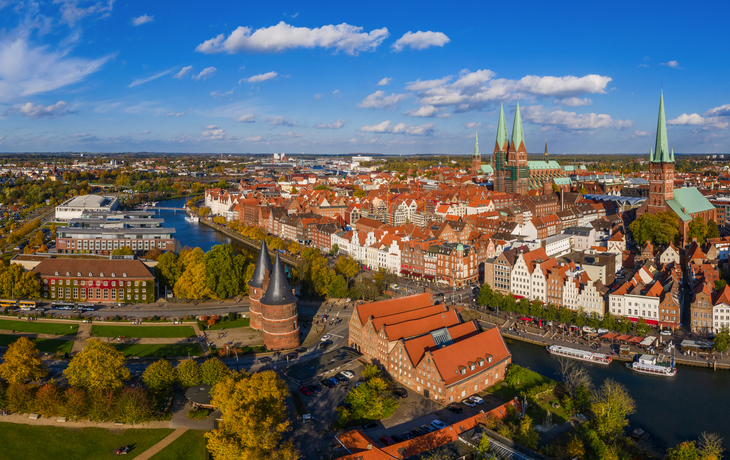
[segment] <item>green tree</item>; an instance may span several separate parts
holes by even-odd
[[[132,424],[146,421],[152,416],[152,403],[147,394],[142,387],[126,387],[116,400],[115,409],[116,419],[125,423]]]
[[[611,379],[607,379],[599,389],[593,394],[593,411],[595,415],[594,421],[596,430],[601,437],[609,443],[623,432],[624,427],[628,425],[628,421],[627,417],[635,412],[635,402],[631,397],[627,389],[622,385]]]
[[[192,387],[201,383],[201,371],[200,366],[194,359],[187,359],[177,365],[176,372],[177,382],[184,388]]]
[[[696,238],[699,245],[703,245],[708,232],[708,226],[702,218],[698,216],[693,219],[688,225],[688,229],[687,236],[689,239]]]
[[[167,251],[158,258],[158,263],[155,267],[155,274],[162,284],[171,287],[173,287],[183,272],[182,263],[178,260],[178,256],[172,251]]]
[[[721,353],[726,353],[730,345],[730,330],[727,326],[723,326],[720,330],[716,335],[714,339],[713,348],[717,351]]]
[[[700,436],[698,442],[698,452],[702,460],[720,460],[724,451],[723,440],[718,434],[703,432]]]
[[[701,460],[694,441],[685,441],[676,446],[672,448],[668,449],[667,454],[664,458],[666,460]]]
[[[338,244],[334,244],[331,249],[329,253],[332,256],[334,256],[338,254],[339,252],[339,246]]]
[[[118,249],[114,249],[111,254],[117,256],[132,256],[134,255],[134,251],[128,246],[122,246],[124,247]]]
[[[678,221],[675,215],[669,212],[661,212],[654,215],[647,213],[642,214],[642,216],[634,221],[629,228],[637,244],[644,245],[647,241],[651,241],[655,246],[663,246],[675,241],[679,235]]]
[[[174,289],[175,296],[180,298],[194,300],[202,299],[212,293],[207,286],[207,271],[206,264],[201,261],[185,269],[182,275],[175,284]]]
[[[116,390],[122,388],[124,384],[130,377],[130,371],[126,368],[124,355],[110,344],[101,341],[97,339],[91,339],[86,342],[84,349],[71,360],[68,366],[63,372],[72,387],[86,388],[88,390]]]
[[[727,282],[723,279],[719,279],[721,280],[716,280],[714,283],[715,290],[718,291],[722,290],[727,284]]]
[[[490,285],[485,282],[480,289],[477,299],[477,303],[481,306],[495,307],[494,300],[495,294]]]
[[[201,383],[213,386],[219,383],[231,374],[230,369],[221,361],[217,358],[208,358],[200,367],[201,379]]]
[[[172,388],[177,379],[175,369],[169,361],[163,359],[156,361],[148,366],[143,373],[142,379],[146,386],[151,389],[157,391],[167,390]]]
[[[343,275],[348,282],[357,275],[360,271],[360,266],[358,262],[350,257],[346,255],[341,255],[337,260],[335,264],[335,271],[339,274]]]
[[[650,331],[651,330],[647,323],[646,319],[642,317],[640,317],[637,322],[636,325],[636,331],[637,335],[642,336],[646,336]]]
[[[2,364],[0,364],[0,376],[11,383],[19,384],[34,380],[38,380],[44,377],[48,374],[47,368],[41,359],[35,342],[25,337],[21,337],[9,345],[4,355]]]
[[[720,234],[719,233],[719,229],[717,224],[714,219],[710,219],[707,223],[707,228],[708,228],[706,236],[707,239],[710,239],[719,238]]]
[[[344,298],[348,296],[348,284],[342,275],[337,275],[332,281],[328,289],[328,296],[331,298]]]
[[[244,275],[244,270],[246,261],[243,255],[236,253],[230,245],[225,244],[223,245],[216,245],[209,251],[205,254],[204,261],[207,273],[206,284],[209,290],[213,292],[220,299],[225,299],[240,294],[243,289]]]

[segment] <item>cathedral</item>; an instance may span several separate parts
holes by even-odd
[[[286,276],[283,265],[278,254],[273,266],[270,259],[267,245],[263,240],[253,275],[249,283],[250,315],[250,325],[254,330],[263,330],[264,345],[267,350],[283,350],[297,348],[300,344],[300,334],[296,304],[298,299],[293,293]]]
[[[674,189],[674,152],[669,147],[666,126],[664,105],[663,90],[660,94],[660,100],[656,140],[654,147],[650,151],[650,161],[649,180],[650,184],[649,197],[637,211],[637,218],[645,213],[654,214],[667,211],[671,212],[677,216],[679,224],[679,229],[683,242],[687,243],[687,235],[689,223],[694,219],[698,217],[706,223],[711,220],[716,221],[716,209],[695,187],[687,187]]]

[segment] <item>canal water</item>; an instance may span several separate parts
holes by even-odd
[[[632,427],[640,427],[650,435],[650,440],[662,450],[686,440],[696,440],[702,431],[718,433],[724,439],[724,447],[730,450],[730,425],[726,422],[730,409],[730,399],[726,393],[730,387],[730,371],[716,371],[695,367],[679,365],[675,378],[637,374],[627,369],[623,362],[615,361],[607,366],[576,361],[579,365],[586,366],[596,388],[606,379],[612,379],[624,385],[636,402],[636,413],[629,417]],[[560,367],[558,358],[548,353],[543,347],[515,340],[507,340],[514,363],[560,381]]]

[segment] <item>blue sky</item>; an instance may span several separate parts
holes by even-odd
[[[73,151],[112,152],[134,151],[223,153],[274,152],[341,154],[356,152],[389,153],[469,153],[477,131],[483,154],[493,150],[499,103],[504,102],[510,133],[515,105],[519,98],[528,152],[541,152],[546,138],[553,153],[647,153],[655,135],[660,84],[663,80],[670,143],[681,153],[730,152],[730,43],[724,24],[730,10],[728,2],[705,2],[701,9],[684,2],[520,2],[483,2],[454,5],[441,2],[177,2],[168,1],[140,2],[68,0],[26,2],[0,1],[0,152]]]

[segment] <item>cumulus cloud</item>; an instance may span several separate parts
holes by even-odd
[[[110,17],[113,6],[114,0],[107,0],[107,2],[97,2],[87,7],[79,7],[80,0],[54,0],[54,3],[61,3],[60,11],[62,15],[62,21],[67,23],[70,27],[74,26],[76,22],[88,16],[96,14],[101,18]]]
[[[384,77],[384,78],[380,80],[377,84],[377,86],[385,86],[389,84],[393,79],[389,77]]]
[[[96,59],[89,59],[68,57],[68,50],[50,51],[47,46],[32,46],[25,36],[10,37],[6,35],[0,38],[0,93],[0,102],[9,101],[21,96],[28,96],[48,92],[80,82],[99,70],[113,56],[108,56]]]
[[[642,131],[636,130],[632,137],[643,137],[647,136],[651,134],[649,131]]]
[[[222,129],[217,125],[208,125],[202,133],[202,136],[207,140],[235,140],[238,138],[227,135],[224,129]]]
[[[726,117],[730,117],[730,104],[726,104],[721,106],[710,109],[704,113],[704,116],[709,117],[717,117],[721,116]]]
[[[22,115],[33,119],[48,118],[54,118],[71,113],[70,109],[64,101],[60,101],[55,104],[44,106],[40,104],[35,105],[31,102],[28,102],[17,109],[17,112]]]
[[[270,121],[270,126],[296,126],[297,123],[294,121],[292,121],[283,116],[277,116],[275,117],[267,120]]]
[[[444,47],[442,46],[451,40],[444,34],[440,32],[425,31],[427,32],[418,31],[414,33],[409,31],[396,41],[392,46],[393,52],[400,52],[406,47],[417,50],[422,50],[434,46]]]
[[[193,109],[189,109],[183,112],[175,112],[167,113],[166,116],[169,117],[181,117],[192,110]]]
[[[215,73],[217,69],[214,67],[208,67],[203,70],[197,75],[192,77],[193,79],[197,81],[202,79],[205,80],[213,76]]]
[[[318,48],[332,49],[336,52],[341,51],[351,55],[356,55],[362,51],[373,51],[389,36],[387,28],[376,29],[370,32],[364,32],[362,27],[353,26],[345,23],[337,25],[326,25],[318,28],[294,27],[282,21],[277,25],[258,29],[254,31],[251,27],[238,27],[227,37],[221,34],[204,42],[196,47],[196,51],[206,53],[218,53],[225,52],[231,54],[245,52],[266,53],[281,52],[298,48]]]
[[[298,138],[303,137],[306,135],[304,134],[296,133],[289,131],[291,132],[280,133],[280,136],[294,138]]]
[[[432,134],[434,131],[434,123],[429,123],[418,126],[411,126],[404,123],[399,123],[392,126],[390,121],[385,121],[375,125],[367,125],[360,128],[360,130],[364,132],[383,133],[402,134],[407,135],[424,136]]]
[[[386,95],[384,91],[381,90],[367,96],[358,106],[362,108],[388,108],[408,98],[410,96],[406,94],[398,94],[394,93],[390,95]]]
[[[673,60],[665,63],[662,63],[660,64],[671,68],[679,69],[682,69],[679,64],[677,60]]]
[[[173,78],[180,79],[181,79],[191,73],[193,67],[191,64],[190,66],[186,66],[181,69],[177,74],[173,76]]]
[[[132,19],[132,22],[133,26],[139,26],[146,23],[153,22],[155,17],[144,14],[143,15]]]
[[[262,74],[255,75],[246,79],[239,80],[239,84],[244,80],[249,83],[258,83],[276,78],[278,75],[278,73],[273,71]]]
[[[447,113],[439,113],[439,110],[435,107],[431,105],[425,105],[413,110],[408,110],[404,114],[412,117],[437,117],[446,118],[451,115]]]
[[[262,136],[253,136],[251,137],[247,137],[245,140],[249,142],[259,142],[262,140]]]
[[[593,101],[589,98],[569,97],[571,98],[565,98],[560,100],[559,102],[567,106],[584,106],[591,105]]]
[[[320,99],[324,97],[326,95],[319,93],[318,93],[314,95],[315,100],[316,99]]]
[[[581,114],[557,110],[551,112],[543,109],[540,105],[523,108],[521,113],[524,120],[537,124],[557,126],[564,129],[577,130],[588,130],[602,128],[624,128],[633,125],[631,120],[613,120],[610,115],[593,113]]]
[[[246,114],[236,118],[237,123],[238,122],[249,123],[254,123],[255,121],[255,114]]]
[[[208,93],[215,98],[224,98],[229,96],[233,94],[234,93],[234,89],[231,90],[226,92],[216,91],[218,90]]]
[[[157,79],[170,73],[175,69],[170,69],[165,71],[164,71],[146,78],[135,79],[132,83],[127,86],[131,88],[148,82]]]
[[[339,129],[343,127],[346,121],[339,119],[335,122],[330,124],[325,123],[319,124],[315,127],[322,129]]]
[[[723,116],[708,116],[704,117],[696,113],[688,114],[684,113],[674,119],[668,120],[667,123],[671,125],[698,126],[704,129],[727,129],[730,123],[730,118]],[[720,107],[707,111],[709,112],[722,108]],[[724,112],[718,111],[715,113],[722,113]]]
[[[483,125],[480,123],[475,122],[472,122],[465,124],[465,128],[470,129],[477,128],[475,127],[480,127]]]

